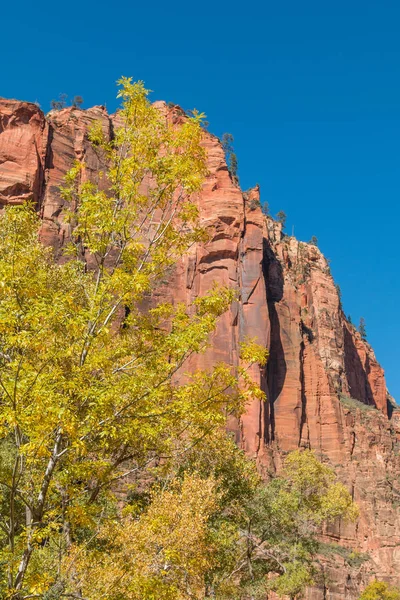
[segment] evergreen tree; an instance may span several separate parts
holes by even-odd
[[[269,204],[268,202],[264,202],[262,205],[262,212],[265,216],[269,216],[270,215],[270,211]]]
[[[335,284],[335,288],[337,292],[339,300],[339,304],[341,305],[342,301],[342,294],[341,289],[339,284]]]
[[[280,222],[282,225],[282,229],[284,229],[286,224],[287,216],[285,212],[281,210],[281,211],[278,212],[276,216],[279,223]]]
[[[358,330],[363,340],[366,340],[367,338],[366,327],[365,323],[365,319],[362,317],[360,319]]]
[[[221,142],[223,149],[224,149],[229,171],[234,181],[238,186],[239,182],[238,175],[237,173],[238,167],[237,157],[234,151],[233,145],[234,139],[232,134],[228,133],[224,133],[222,137]]]

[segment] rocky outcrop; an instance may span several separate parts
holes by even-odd
[[[345,318],[341,306],[339,293],[330,274],[329,265],[318,248],[282,234],[281,225],[267,218],[266,226],[264,263],[266,271],[267,297],[271,327],[270,357],[267,374],[270,417],[268,423],[269,433],[266,443],[272,455],[272,463],[277,463],[276,456],[300,446],[309,447],[317,451],[321,459],[329,461],[352,492],[361,509],[360,519],[355,526],[338,522],[325,532],[326,556],[321,556],[326,576],[325,587],[309,591],[309,598],[315,600],[357,598],[359,589],[366,584],[371,576],[398,580],[400,551],[400,487],[396,482],[400,472],[399,441],[399,412],[392,403],[387,393],[383,370],[377,362],[371,347]],[[337,544],[345,545],[349,554],[338,553]]]
[[[253,366],[252,376],[266,392],[267,402],[253,400],[239,423],[230,423],[238,441],[258,462],[261,472],[279,469],[284,453],[300,446],[313,448],[321,458],[334,466],[361,507],[361,516],[356,526],[339,522],[324,532],[325,552],[321,558],[326,576],[319,587],[308,592],[311,600],[356,598],[358,590],[373,575],[395,581],[400,571],[400,457],[400,414],[387,393],[383,370],[377,362],[371,347],[345,318],[328,263],[315,245],[303,243],[284,234],[281,225],[262,214],[258,187],[243,193],[230,176],[219,139],[205,132],[203,144],[207,152],[209,173],[198,199],[201,220],[209,235],[208,242],[191,249],[154,292],[157,297],[188,302],[208,291],[216,282],[237,289],[238,299],[219,321],[208,352],[192,360],[191,366],[206,368],[219,361],[238,366],[240,342],[250,336],[269,348],[270,356],[266,370]],[[81,179],[98,180],[102,168],[101,159],[87,140],[88,127],[95,120],[100,120],[107,137],[112,135],[115,119],[101,107],[84,110],[72,108],[51,112],[45,117],[36,105],[0,99],[0,206],[32,200],[42,215],[42,239],[59,253],[70,232],[64,219],[65,207],[60,191],[64,176],[75,160],[85,161]],[[168,114],[166,104],[159,103],[159,109]],[[173,110],[169,118],[179,118]]]
[[[0,205],[15,204],[25,201],[32,201],[37,204],[43,191],[45,158],[48,142],[48,126],[44,115],[34,104],[2,99],[0,99]]]

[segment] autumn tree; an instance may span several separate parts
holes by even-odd
[[[360,596],[358,600],[400,600],[400,589],[392,586],[385,582],[378,581],[376,580],[368,585]]]
[[[300,598],[308,585],[313,585],[318,572],[317,554],[319,549],[318,536],[322,525],[338,518],[355,519],[358,511],[344,486],[337,482],[332,469],[321,464],[311,452],[294,452],[288,456],[283,472],[265,485],[257,474],[254,463],[245,457],[223,430],[216,430],[213,436],[207,436],[183,455],[177,456],[167,468],[160,466],[157,484],[148,498],[136,493],[124,510],[124,516],[117,521],[105,521],[98,536],[102,547],[77,548],[72,558],[75,562],[75,575],[80,581],[84,597],[93,600],[104,594],[109,600],[178,599],[212,599],[222,600],[264,598],[272,589],[281,597]]]
[[[328,523],[341,518],[352,520],[357,519],[358,511],[347,489],[337,481],[333,469],[321,463],[311,451],[293,451],[287,457],[281,474],[266,485],[258,485],[243,506],[237,508],[236,518],[239,533],[233,542],[236,552],[230,554],[231,570],[226,569],[216,577],[217,598],[264,598],[270,589],[281,597],[300,598],[306,587],[313,584],[318,570],[316,559],[319,547],[318,537],[323,523]]]
[[[62,193],[70,208],[71,241],[62,262],[55,264],[51,250],[42,246],[38,239],[39,222],[30,205],[7,208],[0,220],[0,447],[1,554],[0,561],[2,596],[9,598],[42,597],[44,593],[82,595],[82,586],[77,573],[77,558],[88,548],[102,546],[105,524],[121,517],[116,493],[129,483],[148,488],[154,478],[151,469],[186,451],[223,424],[229,413],[239,414],[247,394],[263,395],[249,380],[239,389],[237,377],[227,365],[216,365],[210,372],[196,372],[180,386],[175,377],[190,355],[204,350],[219,315],[227,309],[233,297],[228,289],[216,289],[188,306],[162,303],[143,310],[143,302],[160,276],[192,243],[204,239],[194,198],[206,172],[200,114],[175,127],[149,102],[143,85],[124,78],[119,82],[122,104],[114,137],[108,140],[98,123],[91,129],[90,140],[106,166],[101,187],[84,179],[85,163],[76,163],[67,176]],[[211,480],[200,485],[205,494],[214,488]],[[265,351],[256,351],[255,361],[265,362]],[[199,481],[193,477],[181,484],[193,488]],[[167,493],[180,494],[178,483]]]

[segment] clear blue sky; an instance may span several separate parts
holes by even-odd
[[[114,82],[121,74],[142,80],[154,91],[153,98],[177,102],[186,109],[195,107],[207,113],[211,131],[219,135],[226,131],[234,135],[242,187],[260,183],[263,200],[268,200],[274,213],[283,208],[288,214],[288,230],[304,241],[316,234],[321,250],[331,259],[334,278],[341,285],[345,310],[356,323],[361,315],[365,317],[368,337],[386,371],[389,389],[400,400],[399,235],[400,149],[400,3],[396,0],[295,0],[234,2],[222,0],[191,3],[183,0],[140,2],[121,0],[114,2],[34,2],[22,0],[16,5],[7,1],[2,8],[0,95],[39,102],[45,111],[60,92],[83,95],[84,107],[106,103],[110,111],[116,108]]]

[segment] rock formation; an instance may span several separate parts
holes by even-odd
[[[207,152],[209,173],[198,199],[201,222],[209,233],[209,242],[192,249],[156,291],[157,296],[186,303],[205,293],[216,282],[234,287],[238,292],[238,300],[220,320],[209,351],[196,359],[196,365],[205,368],[220,360],[237,366],[240,342],[247,337],[254,337],[271,351],[267,367],[264,371],[254,365],[252,375],[266,392],[267,402],[253,401],[240,422],[231,424],[239,442],[257,461],[262,472],[279,469],[284,454],[300,446],[313,448],[322,459],[329,462],[348,486],[361,509],[360,520],[354,525],[338,522],[324,532],[325,552],[321,559],[324,566],[324,577],[319,586],[307,592],[310,600],[357,598],[358,590],[373,576],[399,582],[400,564],[400,413],[387,393],[383,370],[377,362],[372,348],[346,319],[326,260],[316,246],[304,243],[284,234],[281,225],[262,214],[258,187],[243,193],[230,176],[220,142],[215,136],[205,132],[204,145]],[[42,217],[42,239],[58,253],[69,233],[68,226],[63,220],[64,206],[59,190],[66,172],[76,159],[85,161],[84,178],[97,179],[101,168],[100,159],[87,140],[88,125],[95,120],[100,120],[107,135],[112,135],[114,118],[101,106],[84,111],[73,107],[44,115],[35,104],[0,99],[0,205],[15,204],[28,200],[34,202]],[[172,109],[170,118],[179,120],[179,111]],[[166,105],[160,102],[160,109],[167,111]]]

